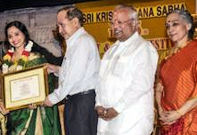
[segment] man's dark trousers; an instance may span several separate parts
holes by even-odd
[[[65,103],[64,115],[64,119],[65,131],[66,135],[96,135],[97,129],[97,124],[98,118],[97,114],[95,110],[95,91],[93,90],[89,90],[85,93],[81,92],[83,93],[76,94],[72,96],[68,96],[68,97]]]

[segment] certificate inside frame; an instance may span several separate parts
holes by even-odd
[[[4,104],[6,109],[10,110],[14,110],[27,107],[30,104],[34,104],[38,105],[42,103],[45,99],[48,94],[48,76],[45,65],[41,65],[35,67],[10,73],[4,74],[2,75],[3,91],[3,98]]]

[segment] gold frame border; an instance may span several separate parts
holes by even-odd
[[[42,104],[49,92],[48,83],[48,75],[47,70],[45,64],[41,64],[43,65],[36,66],[22,70],[21,70],[14,72],[3,74],[2,73],[0,79],[1,77],[2,91],[2,98],[6,109],[10,110],[8,111],[15,110],[28,107],[28,105],[32,103],[38,105]],[[20,100],[22,101],[17,101],[13,103],[12,104],[11,98],[11,94],[10,96],[11,90],[10,81],[12,81],[12,78],[16,79],[21,79],[27,77],[31,75],[35,75],[35,72],[38,76],[41,81],[37,82],[42,84],[39,84],[39,93],[40,93],[38,97],[36,97],[25,99]],[[44,92],[43,90],[44,88]]]

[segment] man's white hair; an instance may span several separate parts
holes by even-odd
[[[114,12],[118,10],[125,9],[123,10],[128,10],[130,18],[136,20],[134,21],[138,21],[138,16],[137,11],[133,6],[121,5],[117,5],[114,10]]]

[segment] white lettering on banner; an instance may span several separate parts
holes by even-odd
[[[167,51],[171,48],[172,48],[173,45],[169,38],[163,37],[165,38],[158,38],[148,39],[155,47],[157,49],[160,56],[160,60],[161,60],[166,57],[167,53]],[[112,41],[98,42],[97,43],[97,47],[98,47],[101,58],[102,58],[102,57],[104,54],[110,47],[114,42],[116,40],[114,37],[114,41],[110,40]]]

